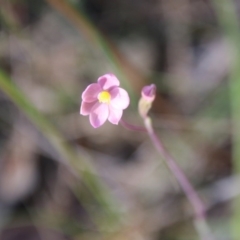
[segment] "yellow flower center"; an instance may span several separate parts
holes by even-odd
[[[107,91],[103,91],[98,94],[98,99],[100,103],[110,103],[111,97],[110,93]]]

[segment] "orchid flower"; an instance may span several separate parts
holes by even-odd
[[[95,128],[102,126],[107,120],[113,124],[118,124],[122,116],[123,112],[129,105],[130,101],[128,93],[124,89],[119,87],[120,83],[115,75],[110,73],[99,77],[97,83],[90,84],[85,90],[82,94],[82,101],[80,110],[80,114],[85,116],[89,115],[90,124]]]

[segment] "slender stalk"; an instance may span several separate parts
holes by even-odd
[[[145,127],[137,126],[130,124],[122,119],[121,118],[120,122],[122,126],[129,130],[134,131],[143,132],[147,133],[147,131]]]
[[[209,228],[207,223],[206,218],[205,206],[192,185],[189,181],[184,173],[173,158],[168,152],[165,148],[161,141],[157,136],[152,126],[151,119],[146,115],[142,116],[144,121],[145,128],[127,123],[126,121],[122,120],[120,122],[124,128],[134,131],[138,131],[148,133],[149,136],[157,150],[164,158],[167,165],[177,180],[192,206],[194,211],[195,217],[195,226],[201,240],[213,240],[214,238]]]
[[[147,115],[144,119],[144,123],[147,130],[149,136],[157,150],[164,158],[167,165],[176,178],[182,189],[186,195],[193,207],[195,215],[195,225],[199,235],[202,240],[208,240],[213,239],[213,237],[208,226],[206,219],[205,208],[203,203],[192,185],[189,181],[186,176],[173,158],[168,152],[163,145],[161,141],[157,136],[152,126],[151,120]]]
[[[148,134],[159,153],[164,157],[168,166],[174,174],[178,181],[181,186],[185,192],[193,206],[195,210],[197,219],[198,218],[203,218],[204,216],[205,208],[202,202],[198,196],[196,192],[190,183],[187,179],[185,175],[179,167],[172,157],[164,147],[161,141],[157,136],[154,131],[152,127],[151,120],[148,116],[144,121]]]

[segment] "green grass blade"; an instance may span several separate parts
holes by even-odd
[[[82,157],[81,157],[65,142],[64,138],[54,127],[31,103],[25,96],[10,79],[7,74],[0,69],[0,88],[15,104],[28,118],[42,133],[58,153],[60,157],[66,161],[71,167],[75,171],[80,175],[82,180],[94,197],[98,202],[106,215],[106,222],[109,218],[112,222],[118,218],[118,213],[117,208],[113,205],[115,205],[106,189],[102,184],[100,179],[94,173],[93,166]]]
[[[221,27],[232,48],[233,52],[234,58],[230,75],[229,87],[230,87],[231,114],[232,118],[232,146],[234,173],[236,174],[240,174],[240,34],[238,22],[239,22],[236,11],[235,12],[236,7],[232,0],[213,0],[214,7]],[[233,204],[232,230],[232,239],[236,240],[240,239],[240,197],[237,197]]]

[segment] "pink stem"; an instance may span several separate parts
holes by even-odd
[[[147,130],[148,134],[157,150],[164,158],[169,168],[172,172],[178,181],[178,182],[192,205],[195,213],[195,220],[196,228],[202,240],[211,240],[214,238],[213,237],[207,224],[205,212],[205,208],[203,203],[192,185],[189,181],[184,173],[181,169],[177,164],[176,162],[164,147],[161,141],[157,136],[152,127],[151,119],[147,116],[142,119],[144,119],[144,123]]]
[[[145,118],[145,124],[147,131],[148,129],[148,134],[159,153],[164,157],[168,166],[174,174],[182,188],[185,193],[188,197],[189,200],[193,206],[196,214],[196,217],[200,219],[204,218],[205,212],[205,208],[201,200],[198,196],[196,192],[191,184],[188,180],[185,175],[179,167],[176,162],[172,157],[167,151],[160,140],[155,133],[152,127],[152,125],[149,118]]]
[[[148,132],[146,128],[145,127],[137,126],[130,124],[121,119],[120,122],[122,126],[129,130],[143,132],[147,133]]]
[[[151,124],[147,123],[145,123],[149,135],[153,143],[158,151],[164,158],[169,168],[174,174],[179,183],[187,196],[188,196],[189,200],[193,206],[196,214],[196,217],[200,219],[204,218],[205,212],[205,208],[201,200],[193,187],[188,180],[183,172],[177,164],[176,162],[164,147],[161,141],[157,136],[154,131]],[[148,120],[149,119],[144,120],[147,122]]]
[[[121,120],[121,124],[128,129],[136,131],[147,132],[154,145],[158,151],[164,158],[167,165],[176,178],[177,180],[192,206],[195,214],[195,220],[196,228],[202,240],[212,240],[214,239],[207,224],[204,204],[200,198],[192,185],[189,181],[184,173],[172,157],[165,148],[160,140],[157,136],[152,127],[151,119],[147,116],[143,117],[144,123],[146,128],[135,126],[125,122],[125,121]]]

